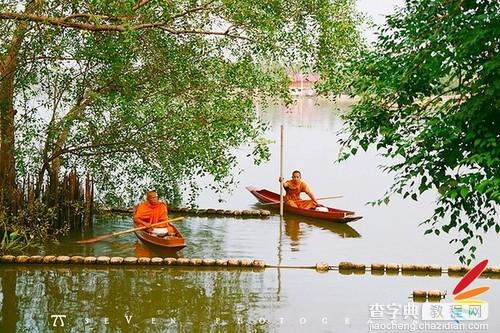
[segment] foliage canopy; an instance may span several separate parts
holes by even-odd
[[[12,103],[16,113],[11,125],[15,132],[15,163],[17,176],[33,175],[39,192],[44,182],[54,183],[64,171],[72,168],[93,174],[101,194],[111,201],[121,199],[126,191],[133,201],[144,187],[155,186],[164,195],[174,197],[185,184],[197,188],[193,180],[202,175],[213,175],[217,191],[233,182],[232,171],[236,164],[234,148],[246,143],[253,143],[256,161],[268,157],[267,147],[258,139],[265,129],[254,111],[253,102],[256,98],[287,98],[289,81],[284,69],[292,64],[299,64],[323,76],[322,90],[339,92],[348,77],[344,64],[357,53],[361,44],[358,31],[359,19],[352,0],[326,1],[147,1],[29,1],[22,5],[15,1],[2,0],[0,4],[0,60],[6,65],[9,55],[17,55]],[[7,148],[10,141],[6,140],[2,149]]]
[[[359,147],[366,150],[371,144],[385,156],[395,159],[395,164],[386,166],[385,170],[396,174],[394,183],[386,195],[378,203],[388,203],[390,195],[397,194],[417,200],[420,194],[431,189],[437,190],[439,195],[433,215],[423,223],[429,225],[425,233],[458,232],[450,242],[459,242],[460,261],[469,263],[475,257],[476,245],[482,241],[481,233],[491,230],[500,231],[498,206],[500,202],[500,114],[499,110],[500,82],[499,78],[500,70],[499,46],[500,38],[500,5],[499,1],[428,0],[420,1],[412,0],[387,19],[387,26],[381,29],[379,39],[374,48],[364,53],[356,71],[353,93],[362,98],[345,119],[351,135],[343,140],[345,157],[356,153]]]

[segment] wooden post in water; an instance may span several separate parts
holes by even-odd
[[[93,180],[91,179],[89,174],[87,173],[85,181],[84,203],[84,212],[83,217],[84,223],[84,227],[88,228],[90,226],[90,222],[92,217],[92,208],[93,184]]]
[[[284,129],[283,125],[281,125],[280,130],[280,193],[280,217],[283,217],[283,210],[284,206],[283,197],[283,147]]]

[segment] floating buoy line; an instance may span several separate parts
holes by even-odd
[[[206,209],[188,208],[184,207],[184,208],[173,207],[169,206],[168,209],[169,212],[179,213],[193,215],[199,215],[203,216],[212,215],[226,216],[237,217],[257,217],[266,218],[271,216],[271,211],[263,209],[245,210],[236,210],[218,209],[210,208]],[[101,212],[129,214],[133,214],[133,209],[127,208],[104,208],[100,209]]]
[[[437,265],[389,264],[374,263],[369,266],[368,265],[349,262],[341,262],[337,265],[330,265],[324,262],[320,262],[315,265],[278,265],[266,264],[263,260],[255,259],[223,259],[201,258],[193,258],[129,257],[87,256],[75,256],[35,255],[31,256],[23,255],[16,256],[12,255],[4,255],[0,257],[0,263],[9,264],[44,264],[48,265],[53,264],[109,265],[153,265],[194,267],[198,266],[205,267],[211,266],[222,267],[256,268],[261,269],[269,268],[292,269],[314,269],[319,272],[338,271],[341,275],[359,274],[363,274],[370,271],[372,275],[400,275],[441,276],[444,272],[451,276],[462,276],[466,274],[470,268],[465,266],[449,266],[446,270]],[[485,278],[500,278],[500,267],[486,267],[480,277]]]

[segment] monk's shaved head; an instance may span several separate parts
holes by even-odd
[[[147,200],[150,204],[154,204],[158,203],[158,196],[156,191],[155,190],[151,190],[146,193],[146,196]]]

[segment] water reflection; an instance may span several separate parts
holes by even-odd
[[[301,217],[293,215],[289,215],[283,217],[285,224],[285,234],[290,237],[291,251],[299,251],[300,239],[308,236],[301,230],[301,224],[313,226],[322,230],[330,231],[342,238],[357,238],[361,236],[355,229],[346,224],[334,223],[306,217]]]
[[[361,234],[348,224],[336,223],[329,221],[287,213],[283,218],[285,233],[291,240],[292,251],[299,251],[300,239],[308,236],[301,229],[301,224],[315,227],[321,230],[329,231],[334,233],[341,238],[360,238]],[[260,203],[253,204],[253,209],[270,209],[275,210],[274,208]]]
[[[263,274],[237,271],[186,271],[176,268],[110,268],[106,269],[50,267],[31,268],[5,265],[0,272],[2,290],[0,295],[1,311],[0,332],[41,332],[50,330],[54,325],[50,315],[66,315],[64,331],[79,332],[117,332],[144,331],[163,332],[168,331],[185,332],[218,331],[242,332],[251,331],[269,331],[270,327],[265,323],[258,323],[260,312],[258,304],[276,304],[276,296],[265,289]]]
[[[300,229],[300,223],[306,224],[312,226],[314,226],[322,230],[326,230],[330,231],[334,233],[338,236],[342,238],[358,238],[362,236],[353,228],[350,225],[341,223],[334,223],[317,219],[306,217],[300,217],[291,215],[284,217],[286,224],[292,226],[289,228],[291,240],[299,239]]]
[[[182,251],[178,251],[174,249],[162,248],[158,247],[148,244],[143,243],[138,240],[135,244],[135,256],[139,258],[140,257],[158,257],[167,258],[165,257],[177,258],[182,257]]]

